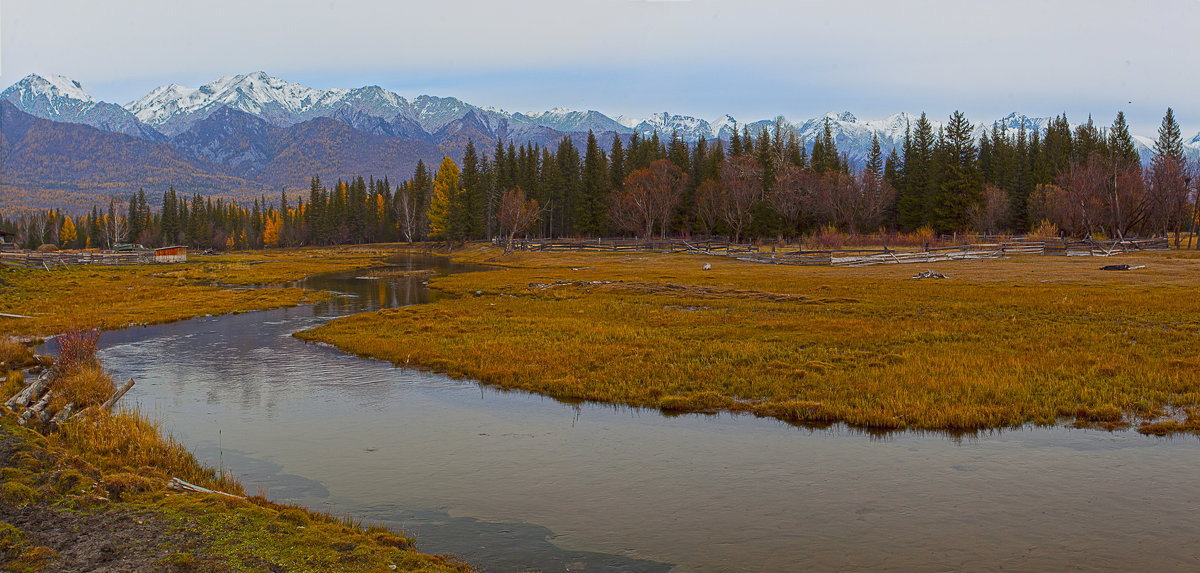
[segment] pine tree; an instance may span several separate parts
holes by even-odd
[[[972,125],[961,111],[955,111],[946,127],[943,139],[943,160],[939,168],[940,177],[939,186],[933,202],[934,226],[938,231],[946,232],[967,229],[968,213],[972,206],[979,202],[982,192],[982,181],[977,160],[977,150],[972,135]]]
[[[473,141],[469,139],[463,155],[463,164],[461,175],[462,197],[455,218],[464,238],[478,238],[484,236],[485,215],[484,210],[484,195],[482,175],[479,169],[479,158],[474,146]]]
[[[626,176],[625,163],[625,154],[620,136],[619,135],[614,138],[609,156],[610,189],[615,190],[619,190]]]
[[[865,168],[865,172],[876,180],[880,180],[883,176],[884,162],[877,133],[874,133],[870,150],[868,156]]]
[[[935,179],[933,165],[935,141],[931,123],[924,112],[916,123],[916,128],[906,135],[904,147],[902,185],[898,188],[897,207],[899,224],[904,229],[913,230],[930,223],[930,198]]]
[[[736,121],[732,127],[729,153],[731,157],[741,157],[744,153],[744,148],[742,139],[737,128]]]
[[[173,186],[170,186],[167,192],[164,192],[160,218],[161,236],[160,242],[165,246],[174,245],[179,241],[180,224],[179,221],[177,196]]]
[[[606,160],[593,133],[589,130],[583,165],[580,208],[577,217],[579,233],[600,236],[606,231],[606,221],[608,210],[608,169]]]
[[[1166,236],[1173,226],[1175,233],[1175,245],[1179,246],[1183,219],[1192,215],[1187,208],[1188,200],[1187,168],[1184,156],[1181,132],[1172,108],[1168,108],[1164,116],[1154,148],[1155,154],[1151,164],[1151,187],[1150,227]]]
[[[1119,111],[1108,134],[1108,150],[1115,161],[1124,166],[1136,165],[1141,162],[1127,125],[1123,111]]]
[[[427,235],[429,227],[429,208],[433,193],[433,182],[423,161],[418,160],[410,188],[410,193],[416,209],[416,214],[414,238],[423,238]]]

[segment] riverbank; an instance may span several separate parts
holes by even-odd
[[[965,431],[1027,424],[1136,429],[1157,434],[1200,431],[1200,362],[1193,350],[1200,335],[1200,257],[1184,252],[1132,254],[1110,259],[1033,257],[938,263],[935,270],[951,278],[912,280],[923,269],[908,264],[857,268],[792,267],[746,263],[730,259],[665,254],[517,253],[505,256],[497,248],[474,246],[455,254],[456,260],[502,266],[504,270],[432,278],[430,287],[449,295],[429,304],[346,317],[296,336],[332,344],[344,351],[474,379],[503,388],[528,390],[568,401],[587,400],[661,409],[665,412],[744,412],[811,426],[842,422],[858,428]],[[1114,263],[1145,267],[1131,272],[1100,271],[1098,267]]]
[[[80,428],[64,429],[70,436],[45,436],[16,426],[11,415],[0,419],[0,470],[5,478],[0,502],[0,559],[10,571],[316,571],[465,571],[469,568],[443,557],[422,554],[413,549],[412,540],[389,531],[295,507],[275,504],[261,497],[235,498],[218,494],[178,493],[166,488],[169,472],[152,460],[135,468],[90,443],[78,441]],[[178,452],[182,463],[193,465],[193,473],[209,476],[195,481],[241,493],[239,486],[198,465],[176,444],[158,439],[155,427],[128,410],[100,423],[105,430],[134,429],[137,437],[127,444],[114,444],[113,450],[127,449],[127,456],[146,446]],[[111,440],[108,434],[89,438]]]
[[[0,496],[0,563],[12,571],[395,571],[466,571],[470,569],[450,558],[418,553],[411,539],[388,530],[294,506],[276,504],[259,495],[246,496],[238,482],[200,463],[181,445],[159,431],[159,425],[133,407],[113,413],[92,413],[65,423],[56,431],[41,433],[17,425],[15,414],[5,410],[0,418],[0,471],[5,481]],[[100,327],[107,329],[180,320],[197,316],[262,310],[325,300],[331,295],[296,288],[238,289],[226,285],[280,285],[318,273],[368,267],[396,252],[390,245],[326,249],[295,249],[201,257],[185,265],[122,267],[76,267],[52,270],[0,269],[1,311],[30,318],[0,318],[0,332],[28,338],[58,334],[69,328]],[[6,399],[25,383],[20,368],[32,365],[30,352],[12,338],[0,337],[0,372]],[[114,383],[90,357],[86,378],[92,392],[107,397]],[[173,477],[222,493],[180,493],[166,487]],[[69,397],[81,394],[73,383],[58,390]]]
[[[111,413],[99,406],[116,388],[94,357],[95,339],[75,331],[67,334],[77,352],[64,352],[54,367],[56,375],[50,389],[54,401],[72,401],[81,413],[51,428],[30,420],[41,432],[19,425],[16,413],[5,409],[0,419],[0,562],[10,571],[402,571],[468,571],[467,567],[447,558],[417,553],[411,539],[387,530],[293,506],[276,504],[261,495],[247,496],[235,479],[199,463],[181,444],[159,432],[159,426],[133,407]],[[4,399],[21,389],[25,378],[19,367],[37,362],[26,348],[9,337],[0,340]],[[203,488],[198,492],[182,492],[171,485],[178,480]]]

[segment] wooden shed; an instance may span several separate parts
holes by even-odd
[[[187,262],[187,246],[171,246],[161,248],[154,249],[154,262],[159,263]]]
[[[11,251],[17,250],[17,246],[14,242],[15,238],[14,234],[6,231],[0,230],[0,250]]]

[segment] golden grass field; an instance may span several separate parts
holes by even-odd
[[[847,268],[762,265],[715,257],[658,254],[516,253],[506,256],[492,247],[472,247],[456,255],[460,260],[504,266],[502,270],[433,278],[431,287],[446,294],[434,303],[343,318],[296,336],[331,343],[345,351],[568,400],[588,400],[682,412],[741,411],[811,426],[841,422],[860,428],[964,431],[1021,425],[1066,423],[1111,428],[1133,425],[1150,434],[1200,430],[1200,255],[1180,251],[1123,255],[1111,258],[1030,256],[1008,259]],[[927,267],[950,276],[948,280],[909,278]],[[1098,271],[1104,264],[1146,265],[1144,269],[1122,272]]]
[[[395,247],[359,246],[351,247],[267,250],[214,256],[191,256],[186,264],[125,266],[79,266],[56,268],[51,270],[0,268],[0,313],[24,315],[32,318],[0,318],[0,333],[21,336],[50,336],[71,327],[114,329],[133,325],[169,322],[210,314],[215,315],[283,307],[321,300],[329,295],[295,288],[252,289],[244,287],[260,285],[282,285],[314,274],[368,267],[395,251]]]

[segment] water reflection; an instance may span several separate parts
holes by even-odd
[[[943,435],[893,434],[875,438],[836,427],[823,430],[799,429],[769,420],[724,415],[663,417],[656,412],[589,404],[569,405],[518,392],[497,392],[447,377],[392,367],[293,339],[290,334],[338,315],[428,300],[422,277],[359,280],[360,272],[309,279],[307,285],[351,294],[326,305],[197,320],[104,334],[102,360],[120,377],[136,377],[135,399],[165,417],[168,427],[206,462],[231,468],[252,492],[262,486],[271,497],[386,523],[415,534],[422,550],[454,553],[492,570],[600,571],[744,571],[820,569],[1193,569],[1196,563],[1195,532],[1200,530],[1200,483],[1191,478],[1200,453],[1200,441],[1065,429],[1021,429],[953,439]]]

